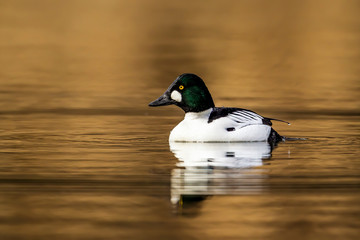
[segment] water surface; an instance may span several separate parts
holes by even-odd
[[[360,77],[360,20],[358,16],[360,5],[355,1],[210,1],[204,2],[132,1],[0,1],[0,174],[0,239],[265,239],[358,239],[360,235],[360,123],[359,81]],[[162,94],[171,82],[182,72],[194,72],[204,79],[213,96],[216,105],[247,108],[265,116],[287,120],[291,125],[276,122],[273,127],[284,136],[308,138],[306,141],[288,141],[273,147],[265,143],[208,144],[188,144],[168,145],[168,133],[183,117],[183,112],[175,107],[148,108],[147,104]]]

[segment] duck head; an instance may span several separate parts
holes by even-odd
[[[173,104],[183,109],[185,113],[190,112],[200,112],[214,107],[214,103],[210,93],[202,79],[198,76],[194,74],[186,73],[176,78],[176,79],[169,87],[162,96],[150,103],[149,106],[153,107],[158,106],[172,105]]]

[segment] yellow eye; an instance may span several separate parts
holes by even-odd
[[[184,88],[183,84],[182,86],[181,84],[179,87],[180,90],[183,90]]]

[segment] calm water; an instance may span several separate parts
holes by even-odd
[[[360,239],[360,103],[359,98],[360,82],[360,4],[356,1],[179,1],[57,1],[5,1],[0,2],[0,239]],[[217,105],[248,108],[265,116],[287,120],[293,124],[274,123],[274,128],[284,136],[304,137],[309,140],[281,143],[273,149],[265,143],[208,144],[168,144],[168,133],[183,117],[183,112],[175,107],[148,108],[146,104],[160,96],[177,75],[192,71],[205,79]]]

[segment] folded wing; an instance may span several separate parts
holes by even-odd
[[[272,124],[270,120],[270,119],[262,117],[262,116],[252,111],[244,109],[238,108],[215,108],[212,112],[209,117],[208,123],[212,123],[211,122],[222,118],[223,120],[228,119],[226,120],[231,120],[231,122],[233,122],[232,126],[237,128],[241,128],[250,125],[263,125],[263,124],[271,126]]]

